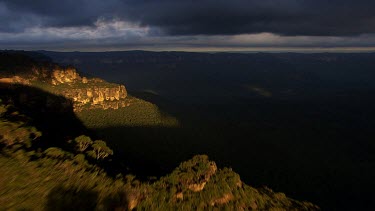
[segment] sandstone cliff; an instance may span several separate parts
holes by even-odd
[[[28,71],[24,71],[21,75],[14,74],[0,75],[0,83],[20,84],[38,87],[39,88],[65,97],[72,100],[74,109],[76,111],[80,111],[84,109],[116,109],[128,106],[130,104],[126,99],[127,95],[126,86],[107,82],[101,79],[95,78],[90,78],[83,77],[72,67],[68,67],[64,68],[57,65],[50,64],[42,66],[34,65],[30,66]]]
[[[51,78],[50,83],[54,88],[57,93],[62,95],[73,101],[75,111],[80,111],[83,109],[92,109],[96,108],[107,109],[116,109],[128,106],[126,99],[127,93],[125,86],[117,84],[109,83],[103,80],[96,78],[89,79],[85,77],[81,77],[74,68],[67,68],[65,69],[54,69],[51,74]]]
[[[88,81],[85,85],[79,84],[78,86],[74,84],[68,84],[71,86],[66,86],[60,89],[61,91],[59,93],[68,98],[74,101],[74,108],[78,111],[85,108],[92,109],[96,108],[109,109],[109,108],[116,109],[129,105],[125,99],[127,96],[127,92],[124,85],[116,85],[103,82],[100,83]]]
[[[21,77],[17,76],[12,76],[14,77],[7,77],[1,78],[0,76],[0,83],[17,84],[19,84],[30,85],[30,81],[29,79],[25,79]]]
[[[81,81],[81,78],[74,68],[67,68],[65,69],[56,69],[52,71],[51,76],[51,82],[54,86],[55,85],[66,83],[70,83],[77,82]]]

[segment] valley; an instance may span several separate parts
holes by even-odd
[[[37,55],[45,65],[28,63],[13,68],[18,74],[1,73],[6,77],[2,83],[32,86],[35,91],[22,87],[5,88],[7,96],[18,100],[13,102],[34,117],[43,130],[43,140],[72,138],[82,134],[87,134],[96,139],[103,139],[113,151],[109,165],[99,163],[108,175],[114,177],[120,174],[132,174],[142,182],[155,181],[173,171],[179,163],[188,160],[195,155],[204,154],[215,160],[218,168],[230,167],[241,175],[241,180],[258,188],[266,186],[276,191],[281,191],[298,200],[307,200],[317,204],[323,209],[332,209],[368,207],[371,203],[375,162],[372,126],[375,122],[374,97],[375,88],[368,81],[373,75],[373,54],[364,55],[350,54],[314,54],[310,55],[288,54],[214,54],[141,52],[91,53],[24,52],[25,57]],[[56,105],[62,106],[60,111],[72,109],[74,113],[52,116],[43,112],[56,110]],[[39,116],[45,116],[55,127],[47,126]],[[46,99],[39,97],[37,88],[49,94]],[[232,60],[240,64],[234,71],[231,67]],[[41,113],[35,113],[34,106],[41,106]],[[27,69],[35,65],[39,67],[28,73]],[[50,60],[58,61],[59,65],[51,66]],[[361,69],[349,64],[356,62],[361,65]],[[69,134],[59,129],[68,126]],[[59,147],[70,149],[63,141]],[[21,103],[36,101],[28,106]],[[50,146],[47,142],[37,147]],[[100,58],[107,58],[103,64]],[[121,62],[115,63],[120,58],[124,58]],[[108,65],[105,71],[102,65]],[[19,93],[30,93],[25,96]]]
[[[369,207],[369,204],[358,203],[364,200],[371,204],[372,190],[375,186],[372,180],[374,173],[374,151],[372,126],[375,122],[375,112],[371,109],[375,106],[374,89],[370,79],[375,78],[375,55],[370,53],[358,54],[230,54],[221,53],[214,54],[167,52],[135,52],[86,53],[61,53],[51,52],[47,54],[61,63],[74,63],[82,71],[121,83],[125,83],[132,94],[156,104],[162,112],[178,120],[180,127],[167,127],[149,125],[134,127],[121,126],[93,127],[102,137],[107,137],[122,150],[125,158],[138,161],[140,165],[134,165],[135,170],[140,175],[153,176],[162,175],[167,172],[178,162],[186,159],[194,154],[204,153],[215,159],[219,166],[230,166],[240,173],[241,177],[259,187],[266,185],[277,190],[283,190],[297,198],[306,198],[328,209]],[[137,139],[137,143],[128,142],[124,139],[129,133]]]
[[[132,210],[136,209],[173,210],[183,207],[190,209],[274,209],[319,210],[318,206],[306,201],[298,201],[287,197],[284,193],[276,192],[266,187],[254,188],[242,182],[239,175],[229,168],[220,168],[205,155],[193,155],[186,161],[181,162],[178,166],[163,175],[149,163],[142,163],[132,155],[144,153],[137,151],[125,151],[123,143],[140,143],[136,135],[145,134],[144,130],[131,134],[127,128],[143,126],[162,127],[178,127],[178,120],[161,112],[154,104],[128,95],[124,86],[106,82],[102,79],[82,77],[74,68],[59,66],[43,56],[33,52],[0,51],[0,173],[0,205],[5,209],[58,210],[74,209],[83,210]],[[115,131],[101,133],[97,127],[107,127],[112,125],[124,127],[115,140],[108,142],[108,134],[116,135]],[[140,167],[149,171],[139,172]],[[149,142],[144,146],[152,146]]]

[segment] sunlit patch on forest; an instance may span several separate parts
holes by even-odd
[[[146,126],[169,127],[179,127],[180,125],[179,121],[174,117],[168,114],[161,111],[156,105],[141,99],[130,96],[128,96],[126,101],[130,104],[128,107],[122,108],[116,110],[112,109],[105,110],[99,109],[85,110],[76,113],[77,117],[83,122],[86,127],[91,128],[106,128],[110,127],[133,126]]]

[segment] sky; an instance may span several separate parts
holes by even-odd
[[[201,51],[375,51],[375,0],[370,0],[0,0],[0,49],[48,50],[65,51],[105,51],[128,50],[153,50],[157,51],[170,50]]]

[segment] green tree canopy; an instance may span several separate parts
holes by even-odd
[[[78,150],[81,152],[85,151],[92,143],[93,145],[93,142],[90,137],[83,135],[80,136],[75,138],[74,141],[76,142]]]
[[[96,140],[92,145],[93,150],[91,151],[90,155],[98,160],[101,159],[103,159],[109,156],[109,155],[113,155],[113,150],[108,147],[104,141],[100,140]]]

